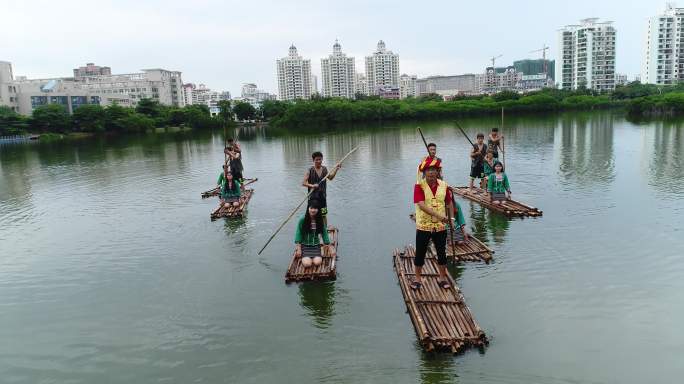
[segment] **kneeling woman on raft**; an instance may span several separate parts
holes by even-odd
[[[232,172],[228,171],[227,167],[228,166],[224,165],[224,174],[225,179],[219,182],[221,183],[220,188],[220,203],[225,207],[235,206],[235,207],[239,206],[242,191],[240,182],[234,178]]]
[[[313,199],[309,204],[307,212],[299,221],[296,229],[295,240],[296,245],[295,256],[302,257],[302,266],[307,267],[314,265],[319,266],[322,262],[322,256],[325,250],[324,247],[328,247],[330,256],[335,257],[336,250],[330,243],[327,229],[324,224],[319,202]],[[321,239],[325,246],[321,248]]]
[[[500,162],[496,161],[494,164],[494,173],[490,174],[488,180],[488,187],[487,189],[490,196],[490,201],[496,204],[500,204],[503,201],[509,200],[511,193],[509,181],[507,176],[504,172],[504,165]]]

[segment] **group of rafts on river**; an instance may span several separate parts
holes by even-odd
[[[467,232],[462,210],[455,198],[455,194],[510,217],[541,216],[542,210],[511,200],[511,186],[499,153],[505,154],[502,135],[494,127],[485,144],[485,134],[479,133],[474,144],[459,126],[472,145],[471,154],[470,186],[450,187],[442,178],[442,161],[437,155],[437,144],[427,142],[418,128],[428,154],[418,165],[413,197],[416,212],[409,217],[416,225],[415,247],[410,245],[393,251],[393,263],[408,311],[421,345],[428,351],[439,350],[458,352],[469,346],[482,347],[488,343],[486,336],[475,321],[447,267],[448,257],[454,262],[482,261],[489,264],[494,252],[481,241]],[[306,171],[302,184],[309,193],[284,221],[261,249],[259,255],[275,236],[298,211],[307,201],[307,211],[297,221],[294,241],[295,249],[285,276],[285,282],[315,281],[336,279],[338,229],[327,224],[327,182],[333,180],[345,161],[358,147],[348,153],[330,170],[323,165],[323,154],[317,151],[312,154],[313,165]],[[219,196],[220,204],[211,214],[212,220],[221,217],[231,218],[242,217],[254,190],[245,187],[257,179],[243,179],[242,151],[238,143],[230,139],[225,147],[225,161],[215,189],[203,193],[202,197]],[[479,187],[473,184],[478,178],[480,182]]]

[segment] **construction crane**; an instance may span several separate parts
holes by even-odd
[[[499,55],[494,57],[493,56],[490,60],[492,61],[492,67],[495,69],[493,70],[497,69],[495,67],[495,63],[496,59],[500,58],[501,56],[502,58],[502,54]]]
[[[550,48],[544,44],[542,48],[543,49],[541,49],[530,51],[530,53],[542,52],[543,66],[543,70],[545,75],[548,76],[548,70],[547,66],[548,66],[546,59],[546,51]]]

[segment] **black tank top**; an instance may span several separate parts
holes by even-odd
[[[307,182],[310,184],[320,184],[316,191],[311,194],[311,199],[318,198],[326,199],[326,182],[322,180],[328,175],[328,171],[326,167],[322,165],[322,171],[320,177],[317,173],[315,168],[313,167],[310,168]],[[309,192],[311,192],[311,188],[308,188]]]

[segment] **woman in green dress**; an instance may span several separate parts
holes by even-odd
[[[488,192],[490,196],[490,200],[495,204],[499,204],[503,201],[509,200],[511,195],[510,184],[507,176],[504,172],[504,165],[500,162],[496,161],[494,164],[494,173],[490,175],[488,182]]]
[[[320,205],[316,200],[312,200],[307,208],[307,212],[298,222],[295,237],[296,248],[295,253],[295,257],[301,257],[302,265],[306,268],[312,265],[319,266],[322,262],[322,257],[324,250],[321,246],[321,239],[325,247],[328,247],[328,255],[335,257],[336,250],[330,243],[327,229],[324,224],[322,214],[320,209]]]

